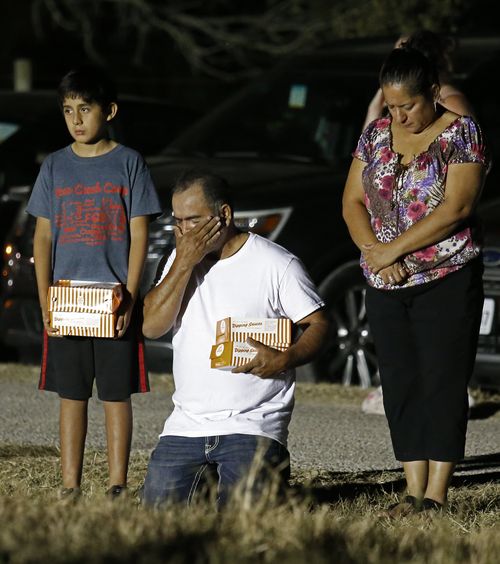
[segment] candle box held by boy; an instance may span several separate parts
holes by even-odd
[[[122,285],[118,283],[106,283],[87,281],[59,280],[53,285],[49,287],[47,302],[51,327],[58,329],[60,335],[67,336],[106,337],[110,338],[114,337],[117,318],[117,311],[123,298]]]

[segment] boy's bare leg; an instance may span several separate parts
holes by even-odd
[[[60,400],[60,441],[62,474],[63,486],[66,488],[75,488],[80,487],[82,476],[83,461],[87,428],[87,412],[88,400],[73,400],[62,398]]]
[[[133,419],[131,402],[130,398],[125,401],[104,401],[106,428],[109,475],[110,486],[117,485],[126,485],[133,426]]]

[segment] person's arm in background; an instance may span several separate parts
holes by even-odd
[[[118,316],[116,327],[118,338],[122,337],[125,333],[129,325],[135,303],[137,299],[144,268],[147,253],[149,220],[149,216],[137,216],[130,219],[130,245],[127,276],[126,291],[123,307]]]
[[[381,89],[379,88],[373,97],[368,106],[367,112],[362,127],[362,131],[374,120],[382,117],[385,104],[384,96]]]
[[[50,319],[47,304],[48,289],[52,282],[52,244],[51,223],[49,219],[41,217],[37,217],[33,246],[35,272],[36,276],[38,295],[44,327],[48,335],[52,336],[58,334],[58,330],[50,327]]]
[[[474,110],[466,95],[453,87],[449,87],[446,85],[441,87],[439,103],[446,109],[459,115],[474,117]]]

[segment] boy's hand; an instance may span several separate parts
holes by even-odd
[[[249,337],[245,341],[258,351],[255,357],[250,361],[242,366],[233,369],[231,373],[250,373],[262,378],[277,378],[282,377],[282,373],[286,370],[286,357],[284,352],[275,349]]]
[[[50,322],[50,316],[48,312],[42,310],[42,317],[44,328],[49,337],[62,337],[59,333],[58,329],[51,327]]]
[[[120,308],[119,314],[117,319],[116,328],[116,338],[120,338],[124,335],[127,330],[131,320],[134,306],[134,303],[129,300],[126,300],[126,305],[122,308]]]
[[[177,225],[174,229],[176,240],[176,248],[177,256],[190,267],[194,267],[208,254],[216,249],[217,242],[221,234],[221,223],[219,217],[207,217],[199,221],[193,228],[184,232]]]

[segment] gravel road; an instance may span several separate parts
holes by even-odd
[[[290,428],[289,447],[292,459],[292,468],[313,469],[335,472],[399,469],[400,465],[394,459],[385,417],[378,415],[364,415],[359,408],[365,391],[355,391],[348,397],[325,392],[325,385],[316,392],[311,390],[312,384],[299,384],[297,401]],[[54,394],[36,390],[38,371],[36,367],[11,364],[0,364],[0,444],[45,445],[58,445],[58,397]],[[461,473],[500,470],[500,404],[490,402],[478,407],[479,418],[469,420],[466,454],[467,458],[460,467]],[[170,395],[171,385],[169,376],[152,374],[151,379],[152,393],[133,396],[134,420],[133,449],[149,451],[155,446],[165,418],[172,409]],[[89,407],[89,429],[87,443],[90,447],[105,448],[103,411],[101,402],[92,398]]]

